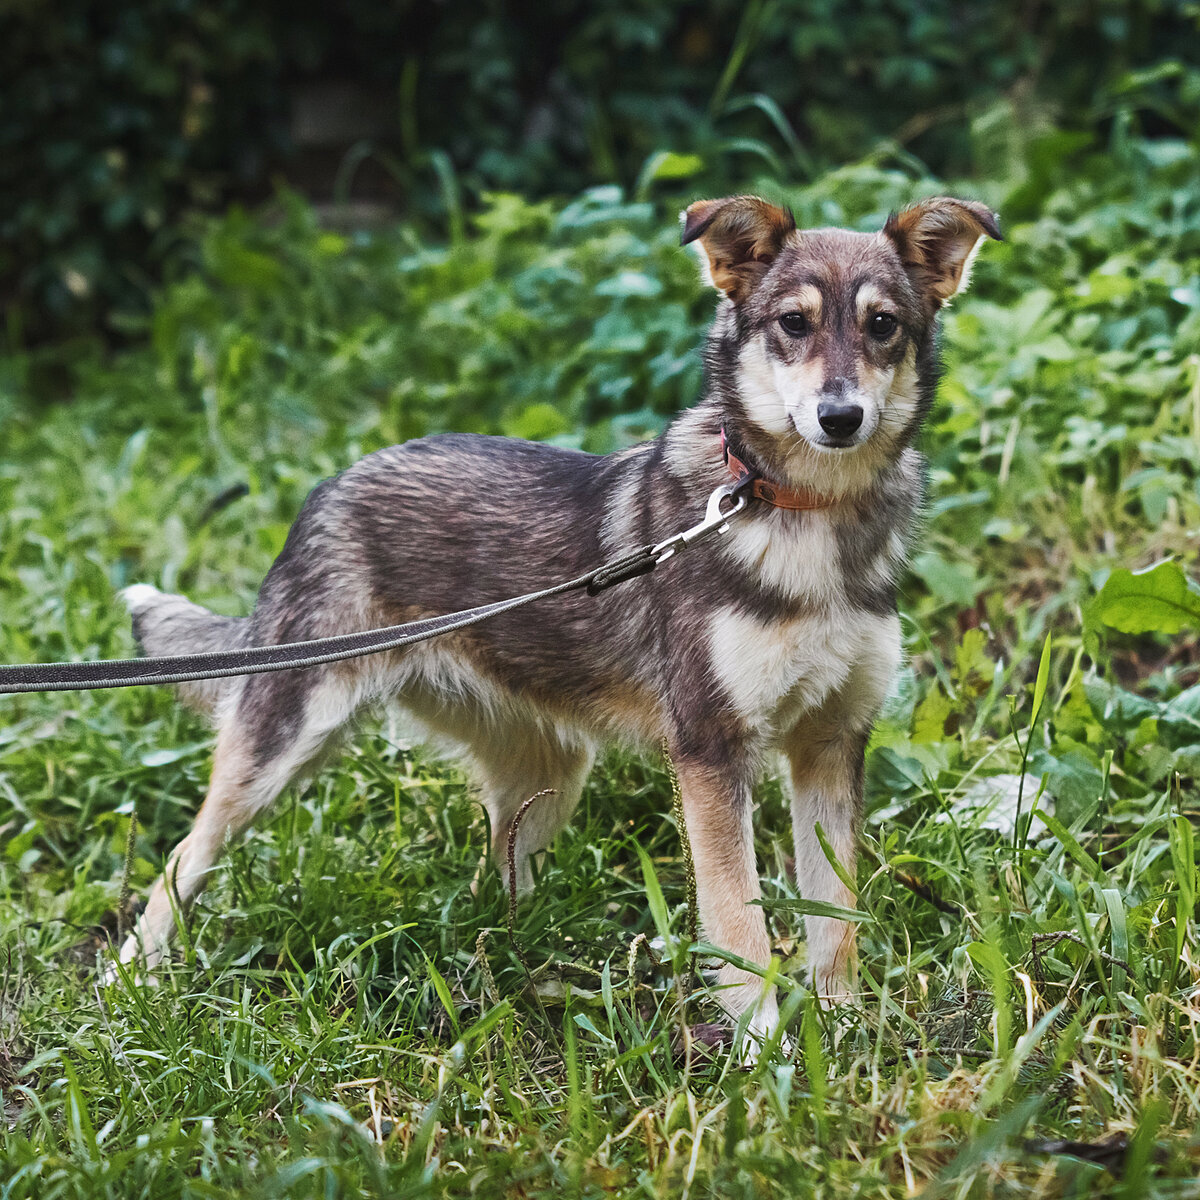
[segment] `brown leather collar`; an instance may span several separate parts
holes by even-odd
[[[768,481],[750,467],[731,450],[725,428],[721,427],[721,441],[723,458],[734,480],[739,483],[748,479],[747,489],[752,496],[774,507],[792,511],[807,511],[829,508],[836,503],[835,499],[807,489],[791,488]]]

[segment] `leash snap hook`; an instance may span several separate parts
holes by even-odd
[[[729,519],[743,510],[748,502],[740,484],[722,484],[709,495],[704,518],[694,526],[654,546],[651,551],[658,563],[662,563],[691,544],[712,533],[723,533],[727,531]],[[732,501],[732,506],[727,509],[722,508],[727,499]]]

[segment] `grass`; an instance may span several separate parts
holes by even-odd
[[[5,698],[0,709],[0,1013],[0,1196],[819,1195],[1195,1196],[1200,1193],[1200,961],[1196,949],[1196,782],[1200,742],[1196,631],[1129,637],[1106,627],[1090,600],[1110,570],[1174,554],[1195,574],[1200,378],[1200,175],[1188,146],[1127,140],[1103,152],[1032,133],[1019,174],[958,186],[999,206],[1009,239],[981,255],[972,294],[947,315],[948,376],[926,437],[933,468],[929,524],[902,600],[910,655],[872,744],[859,888],[862,1001],[825,1013],[802,985],[802,931],[778,786],[760,788],[759,848],[794,1059],[773,1048],[753,1070],[672,1053],[681,1023],[715,1014],[705,986],[688,987],[688,893],[665,763],[613,754],[592,775],[578,818],[547,855],[533,900],[514,916],[495,875],[469,890],[488,833],[459,775],[414,748],[391,717],[369,727],[311,784],[290,793],[220,867],[156,985],[98,982],[96,958],[186,828],[205,787],[210,735],[160,690]],[[76,362],[71,403],[39,408],[25,397],[37,359],[0,361],[0,659],[25,661],[128,653],[131,642],[114,591],[138,579],[179,588],[225,612],[244,611],[308,488],[364,451],[442,427],[504,431],[608,450],[654,431],[699,386],[695,349],[710,307],[662,209],[601,189],[560,208],[497,196],[468,236],[448,249],[427,249],[402,228],[362,240],[332,236],[286,196],[269,220],[236,214],[196,231],[195,261],[160,297],[142,343],[113,362]],[[954,186],[882,157],[788,194],[802,223],[874,224],[906,198]]]

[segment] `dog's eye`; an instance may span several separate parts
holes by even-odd
[[[790,312],[782,315],[779,319],[780,326],[790,335],[794,337],[805,336],[810,330],[809,320],[802,312]]]
[[[873,338],[882,341],[889,339],[896,330],[898,325],[897,319],[892,313],[881,312],[874,314],[869,323],[869,330]]]

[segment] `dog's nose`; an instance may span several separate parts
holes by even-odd
[[[832,437],[840,439],[848,438],[858,430],[863,420],[863,408],[855,403],[846,403],[838,401],[821,401],[818,406],[818,420],[823,430]]]

